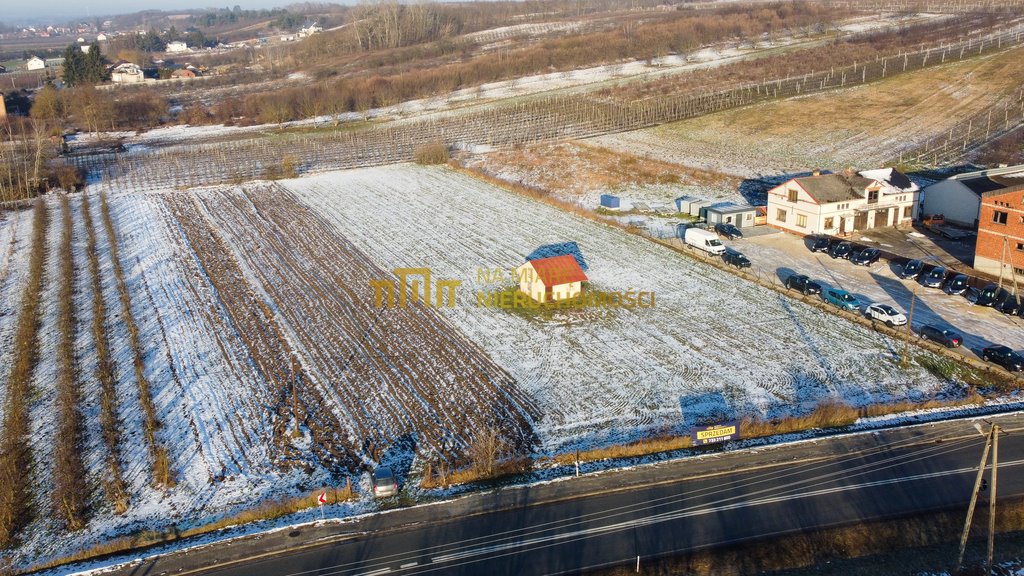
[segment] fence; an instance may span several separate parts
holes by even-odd
[[[282,136],[272,141],[265,138],[193,145],[175,145],[148,153],[114,153],[68,158],[70,162],[89,171],[92,177],[125,182],[137,189],[187,187],[259,177],[282,163],[284,153],[298,159],[299,171],[343,169],[411,161],[417,148],[433,141],[464,148],[485,147],[503,148],[561,139],[576,139],[641,129],[762,101],[816,93],[868,83],[896,75],[1023,44],[1024,26],[1017,25],[1010,29],[976,38],[905,52],[874,60],[797,76],[738,86],[733,89],[698,95],[689,94],[621,102],[611,97],[600,99],[589,93],[528,98],[511,104],[497,104],[466,112],[436,114],[428,118],[392,122],[357,131]],[[982,125],[972,117],[963,131],[952,131],[944,144],[930,141],[922,152],[908,153],[906,158],[921,161],[931,156],[934,161],[945,160],[955,151],[952,143],[963,133],[967,139],[980,138]],[[1002,131],[1010,130],[1024,122],[1022,114],[1010,113],[1010,102],[1005,102]],[[986,120],[985,133],[991,136],[993,124]],[[970,147],[961,144],[961,154]]]

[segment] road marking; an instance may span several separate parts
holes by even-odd
[[[384,568],[380,569],[370,572],[364,573],[358,576],[376,576],[389,573],[391,572],[391,568],[387,567],[389,568]]]
[[[433,557],[432,562],[441,563],[467,559],[475,556],[488,555],[513,549],[529,547],[566,540],[573,541],[580,538],[605,534],[691,517],[701,516],[718,512],[791,500],[795,500],[871,487],[887,485],[951,475],[963,474],[976,471],[971,467],[924,473],[897,478],[870,481],[849,485],[825,488],[795,494],[770,496],[705,508],[670,511],[650,516],[606,525],[526,539],[474,548]],[[1024,459],[999,464],[1000,468],[1024,465]]]
[[[409,562],[411,563],[402,564],[399,569],[405,569],[417,566],[419,562]]]

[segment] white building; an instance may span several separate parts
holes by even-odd
[[[987,192],[992,192],[1024,183],[1024,164],[1008,167],[978,171],[956,175],[925,187],[921,204],[921,214],[927,216],[935,214],[942,214],[946,221],[968,227],[977,227],[982,195]]]
[[[143,72],[139,66],[133,63],[124,63],[115,67],[111,74],[111,81],[115,83],[140,83],[144,81],[144,77]]]
[[[791,179],[768,192],[767,224],[783,230],[803,235],[815,234],[848,235],[854,232],[887,226],[910,225],[918,195],[909,191],[904,192],[877,180],[864,177],[849,170],[842,174],[821,174],[816,172],[810,176]]]
[[[45,60],[36,56],[33,56],[26,61],[26,66],[27,70],[40,70],[45,68],[46,64]]]
[[[189,51],[187,44],[185,42],[177,41],[169,42],[166,47],[166,53],[181,53]]]

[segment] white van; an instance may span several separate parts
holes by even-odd
[[[725,251],[725,247],[721,242],[716,233],[706,230],[695,228],[688,228],[685,232],[684,242],[687,244],[714,255],[720,255]]]

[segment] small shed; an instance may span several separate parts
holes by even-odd
[[[684,196],[679,197],[674,200],[674,204],[676,208],[676,211],[680,213],[689,214],[690,207],[690,203],[696,199],[689,196]]]
[[[616,196],[609,194],[602,194],[600,197],[600,206],[609,209],[618,209],[620,206],[620,199]]]
[[[711,201],[705,200],[695,200],[690,202],[689,209],[689,214],[694,217],[701,217],[703,216],[702,212],[704,208],[713,204]]]
[[[710,225],[722,223],[732,224],[739,228],[753,226],[756,214],[756,207],[748,205],[738,205],[730,202],[728,203],[721,203],[706,207],[705,212],[706,222]]]
[[[520,279],[520,291],[526,294],[539,303],[563,300],[573,298],[582,291],[582,282],[588,281],[587,277],[572,254],[565,254],[560,256],[531,260],[518,267],[516,271]]]

